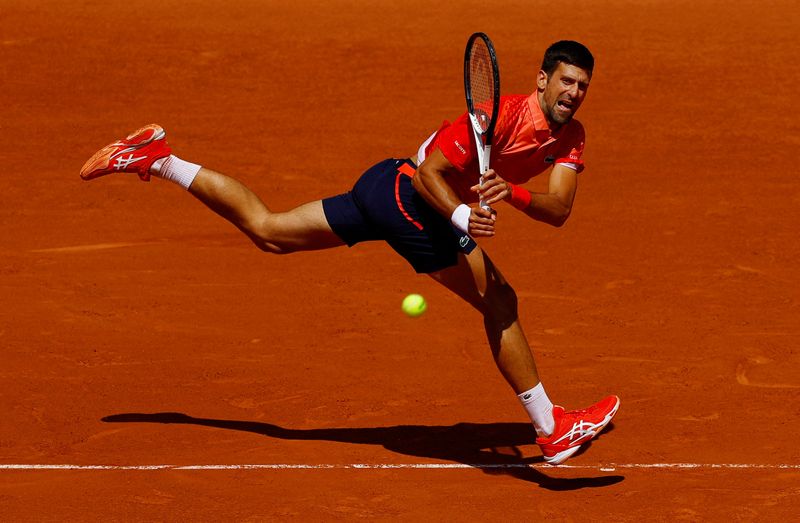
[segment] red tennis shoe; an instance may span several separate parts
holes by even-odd
[[[536,442],[541,448],[544,459],[548,464],[555,465],[561,464],[578,451],[582,445],[588,442],[593,438],[612,420],[620,405],[620,399],[616,396],[609,396],[587,409],[571,411],[565,411],[561,406],[554,406],[553,413],[555,424],[555,430],[551,436],[544,438],[537,438]]]
[[[158,124],[150,124],[132,133],[126,138],[110,144],[98,151],[85,163],[80,172],[81,179],[88,180],[117,172],[135,173],[144,181],[148,181],[150,177],[149,169],[156,160],[169,156],[171,152],[165,138],[166,132]]]

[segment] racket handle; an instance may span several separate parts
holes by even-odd
[[[481,175],[479,179],[479,186],[482,186],[484,181],[483,175],[488,171],[491,151],[491,144],[484,144],[481,148],[480,145],[478,151],[479,167]],[[493,212],[493,210],[482,198],[479,204],[482,209]]]
[[[492,212],[494,212],[494,211],[482,198],[479,203],[480,207],[485,210]],[[482,174],[479,180],[479,185],[482,186],[483,184],[483,177]]]

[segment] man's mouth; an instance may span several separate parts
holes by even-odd
[[[566,100],[558,100],[556,106],[563,112],[572,112],[574,108],[574,105],[572,101]]]

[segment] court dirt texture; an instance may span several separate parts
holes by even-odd
[[[800,201],[797,179],[798,123],[795,3],[784,1],[579,2],[568,6],[522,1],[479,2],[268,2],[134,2],[5,2],[0,10],[3,196],[0,255],[2,378],[0,401],[0,520],[338,520],[510,520],[515,521],[786,520],[800,512],[798,276]],[[441,122],[463,113],[462,48],[473,31],[488,32],[498,51],[503,93],[530,93],[546,45],[566,37],[584,42],[597,56],[595,75],[579,117],[587,129],[586,163],[573,214],[561,230],[527,220],[510,206],[499,206],[498,236],[481,243],[519,293],[521,317],[552,400],[579,409],[613,392],[623,400],[614,424],[564,469],[544,466],[527,417],[493,365],[478,315],[379,243],[281,257],[262,254],[242,235],[174,185],[124,175],[82,183],[77,171],[95,149],[151,121],[163,125],[176,155],[240,178],[277,211],[346,190],[364,169],[387,156],[409,156]],[[400,313],[401,299],[414,291],[428,298],[429,312],[415,320]],[[112,468],[33,469],[56,464]],[[242,465],[290,465],[294,468],[235,468]]]

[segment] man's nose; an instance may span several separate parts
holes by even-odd
[[[571,84],[567,90],[567,92],[572,98],[576,98],[578,96],[579,92],[579,86],[576,84]]]

